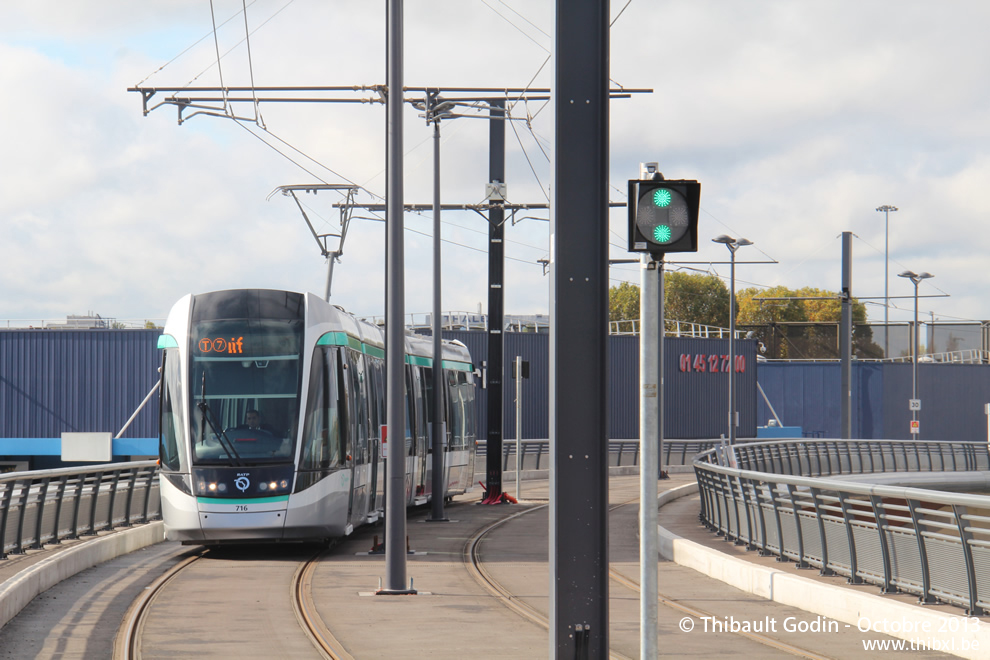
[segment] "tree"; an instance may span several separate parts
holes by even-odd
[[[752,328],[755,337],[761,341],[767,349],[767,357],[796,359],[839,358],[838,333],[842,310],[842,302],[837,293],[812,287],[791,290],[781,285],[765,290],[750,288],[737,294],[737,326]],[[872,329],[866,325],[867,314],[865,305],[854,298],[852,302],[853,353],[861,358],[879,357],[883,350],[872,341]],[[756,299],[780,298],[785,300],[758,300]]]
[[[665,273],[665,318],[669,320],[723,327],[728,327],[729,294],[726,286],[716,275],[692,274],[677,272]],[[610,321],[636,320],[640,318],[640,287],[626,282],[610,288],[609,295]]]
[[[701,274],[692,274],[681,272],[666,273],[664,294],[666,319],[726,328],[729,326],[729,292],[724,282],[715,275]]]
[[[609,289],[609,322],[638,320],[640,316],[640,287],[628,282],[624,282]]]

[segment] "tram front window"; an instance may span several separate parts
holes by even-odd
[[[246,466],[292,462],[294,455],[294,441],[298,424],[302,329],[300,321],[273,321],[252,319],[201,322],[193,326],[191,334],[190,396],[192,453],[194,464]]]

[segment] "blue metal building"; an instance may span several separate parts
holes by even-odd
[[[31,469],[59,466],[58,439],[63,432],[104,431],[116,435],[157,381],[161,355],[156,347],[160,330],[0,330],[0,461],[21,460],[32,455]],[[840,367],[838,363],[756,362],[756,342],[741,340],[736,343],[742,366],[737,371],[737,408],[740,414],[739,438],[752,437],[773,415],[757,388],[757,380],[784,425],[801,427],[806,435],[837,438],[840,434]],[[668,338],[665,344],[665,438],[716,438],[727,432],[728,389],[727,340]],[[990,365],[920,364],[919,375],[921,439],[977,440],[988,437],[985,404],[990,403]],[[857,363],[853,365],[853,436],[868,439],[910,439],[908,401],[911,397],[911,364]],[[515,383],[507,376],[516,354],[530,362],[530,378],[523,381],[523,438],[548,438],[549,335],[540,333],[505,333],[503,439],[515,438]],[[616,439],[639,437],[638,336],[611,336],[610,341],[609,435]],[[158,404],[154,397],[122,436],[133,443],[120,443],[120,459],[156,448]],[[444,332],[445,338],[463,341],[479,368],[487,355],[487,333],[475,331]],[[480,437],[486,437],[486,392],[480,389],[476,400]]]

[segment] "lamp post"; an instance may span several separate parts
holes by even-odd
[[[917,421],[918,404],[914,403],[918,400],[917,392],[918,370],[919,337],[918,318],[918,286],[921,281],[934,276],[926,271],[918,274],[908,270],[901,273],[897,276],[910,279],[914,286],[914,319],[912,353],[912,405],[910,406],[912,414],[912,422]],[[916,436],[921,434],[916,432]],[[913,423],[911,428],[914,429]]]
[[[737,239],[726,235],[721,235],[711,240],[714,242],[726,245],[730,252],[730,326],[729,349],[729,384],[728,439],[730,445],[735,443],[737,420],[737,414],[735,408],[735,345],[735,253],[740,247],[754,244],[746,238]]]
[[[884,313],[885,331],[884,358],[887,358],[889,354],[889,329],[888,325],[889,295],[888,291],[889,287],[889,212],[894,212],[898,211],[897,207],[890,205],[884,205],[877,208],[876,211],[885,213],[885,302]]]

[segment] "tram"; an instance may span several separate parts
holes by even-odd
[[[357,526],[377,520],[384,508],[385,471],[380,430],[385,421],[384,337],[381,328],[359,320],[315,295],[276,290],[244,289],[186,295],[172,307],[158,345],[163,350],[160,395],[160,489],[166,538],[189,544],[323,540],[348,535]],[[433,496],[430,426],[434,408],[432,338],[405,335],[405,417],[404,448],[392,432],[388,459],[405,461],[406,505],[426,504]],[[475,379],[469,351],[460,341],[443,342],[443,408],[447,431],[444,452],[444,497],[471,490],[476,448]]]

